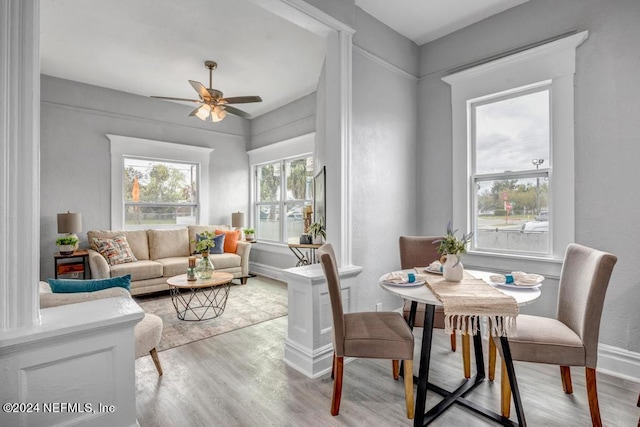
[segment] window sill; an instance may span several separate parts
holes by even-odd
[[[533,273],[540,274],[548,278],[552,278],[559,279],[563,260],[550,257],[542,257],[526,255],[520,255],[470,251],[462,256],[462,262],[466,268],[491,271],[498,273],[509,273],[513,271],[524,271],[528,273]]]
[[[256,243],[253,243],[252,250],[262,251],[276,254],[285,255],[292,255],[292,254],[289,248],[286,244],[274,242],[267,242],[258,240]]]

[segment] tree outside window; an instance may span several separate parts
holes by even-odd
[[[196,224],[198,215],[198,197],[197,190],[198,168],[197,164],[173,162],[139,158],[125,157],[124,162],[124,174],[123,178],[125,215],[125,228],[138,228],[135,226],[181,225]]]

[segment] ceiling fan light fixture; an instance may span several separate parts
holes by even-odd
[[[216,106],[213,110],[211,115],[212,117],[212,121],[219,121],[225,118],[227,114],[224,107],[218,106]],[[218,120],[214,120],[214,116],[216,116]]]
[[[195,115],[201,120],[204,121],[208,118],[211,111],[211,107],[207,104],[203,104],[198,110]]]

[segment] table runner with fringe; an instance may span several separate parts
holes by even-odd
[[[445,318],[445,332],[450,334],[455,330],[476,335],[482,317],[487,317],[491,319],[489,323],[491,336],[514,336],[516,331],[516,318],[519,311],[516,299],[499,291],[481,279],[476,279],[465,271],[461,282],[448,282],[442,276],[433,274],[420,274],[420,279],[425,279],[426,285],[443,305]]]

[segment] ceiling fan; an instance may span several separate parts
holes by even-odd
[[[245,118],[251,118],[250,114],[237,108],[233,107],[228,104],[238,104],[245,103],[262,102],[261,96],[243,96],[223,98],[223,92],[216,89],[212,88],[212,71],[218,67],[216,62],[207,60],[204,64],[209,70],[210,79],[208,88],[196,81],[189,80],[189,82],[199,95],[199,100],[179,98],[156,96],[150,96],[153,98],[180,101],[194,102],[202,104],[188,115],[195,116],[204,121],[210,116],[212,122],[220,122],[228,113]]]

